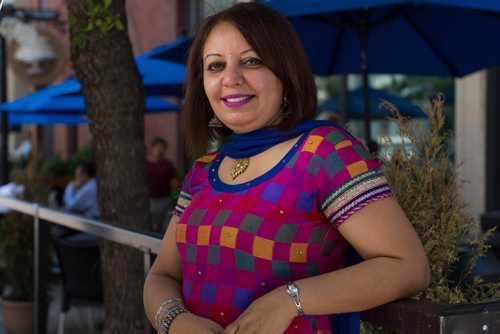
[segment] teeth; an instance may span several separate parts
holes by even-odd
[[[227,98],[226,100],[231,103],[239,102],[248,98],[245,96],[241,96],[243,97],[231,98]]]

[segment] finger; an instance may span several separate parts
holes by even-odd
[[[224,329],[224,331],[220,334],[236,334],[238,330],[238,326],[236,324],[232,324],[230,325]]]

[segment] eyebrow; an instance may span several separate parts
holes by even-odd
[[[222,57],[222,55],[218,53],[211,53],[207,54],[204,58],[204,62],[209,56],[217,56]],[[245,50],[240,53],[240,55],[242,55],[248,52],[253,51],[255,50],[252,48],[248,48],[250,49]]]

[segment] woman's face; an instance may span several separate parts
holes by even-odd
[[[228,127],[236,133],[245,133],[277,123],[280,119],[283,94],[283,86],[278,77],[267,67],[238,30],[230,23],[222,22],[215,26],[208,37],[203,50],[203,67],[204,89],[212,108],[219,119]]]

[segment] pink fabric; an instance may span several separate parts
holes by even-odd
[[[236,319],[253,300],[288,282],[333,271],[344,267],[346,251],[349,246],[336,227],[358,210],[372,201],[392,195],[376,161],[371,159],[363,146],[346,132],[333,127],[321,127],[305,135],[280,164],[261,177],[247,185],[230,186],[222,184],[217,177],[217,170],[222,156],[216,152],[199,159],[185,178],[176,211],[181,218],[177,228],[177,244],[183,262],[183,297],[188,308],[193,312],[226,326]],[[296,317],[286,333],[331,333],[331,315],[309,316]]]

